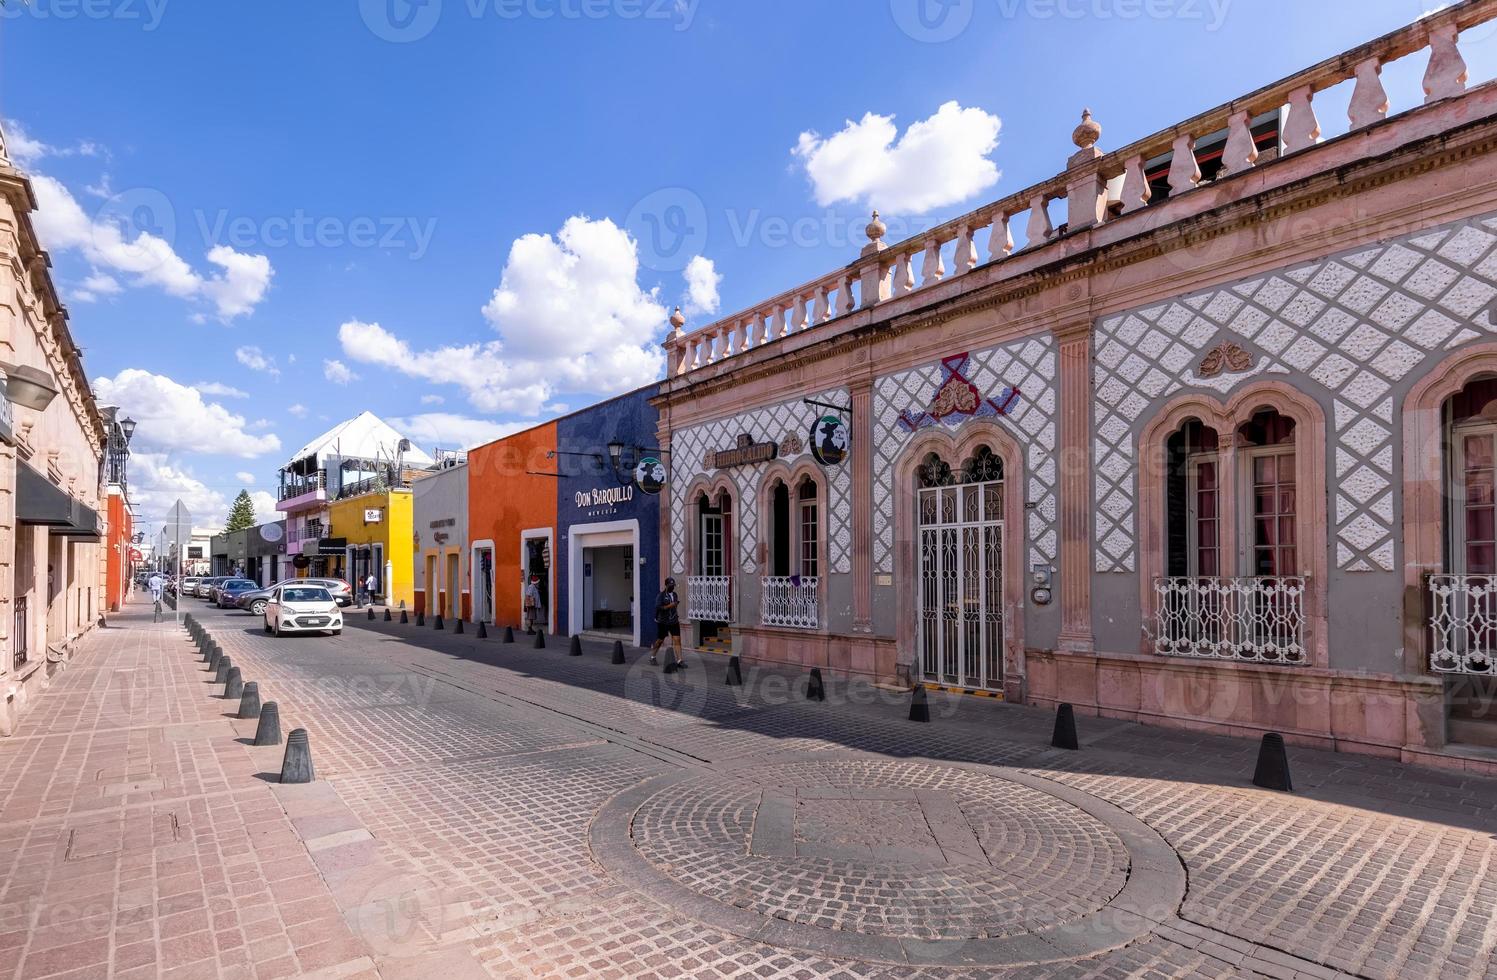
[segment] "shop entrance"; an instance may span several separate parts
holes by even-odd
[[[631,546],[589,547],[583,549],[583,599],[584,629],[632,637],[634,628],[634,550]]]
[[[493,604],[493,594],[494,553],[492,547],[479,547],[474,549],[473,565],[475,582],[473,588],[474,618],[476,622],[494,623]]]

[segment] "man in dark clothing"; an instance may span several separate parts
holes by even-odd
[[[674,578],[666,578],[663,590],[658,595],[655,607],[655,620],[657,631],[657,637],[651,649],[650,664],[657,664],[656,655],[663,644],[670,644],[671,655],[675,658],[677,668],[685,667],[686,663],[681,654],[679,613],[679,599]]]

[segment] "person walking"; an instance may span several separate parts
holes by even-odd
[[[686,667],[686,662],[682,655],[680,639],[679,599],[674,578],[667,577],[663,589],[657,597],[655,608],[655,620],[657,631],[657,637],[651,649],[650,661],[651,665],[658,664],[657,655],[662,645],[669,645],[671,654],[675,659],[675,664],[678,669]]]
[[[523,596],[524,615],[527,635],[534,633],[536,624],[541,614],[541,596],[539,588],[539,576],[532,575],[524,589]]]
[[[374,596],[377,585],[377,581],[375,575],[371,572],[363,582],[364,590],[364,601],[366,605],[373,605]]]

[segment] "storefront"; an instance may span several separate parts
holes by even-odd
[[[660,457],[655,445],[658,415],[648,402],[656,388],[652,385],[566,417],[557,422],[557,523],[562,545],[559,556],[559,579],[566,584],[560,599],[562,629],[573,634],[583,633],[639,645],[653,638],[652,614],[654,599],[664,577],[659,565],[659,484],[649,472],[641,482],[637,470]]]
[[[534,577],[541,596],[541,621],[550,632],[560,628],[557,594],[557,480],[557,423],[547,423],[471,450],[468,454],[468,532],[470,539],[470,566],[476,571],[473,600],[475,617],[498,625],[522,625],[524,583]]]
[[[472,585],[469,574],[470,552],[467,539],[468,517],[468,467],[466,463],[448,466],[414,481],[412,486],[415,559],[414,574],[415,608],[428,613],[439,612],[448,619],[492,619],[487,607],[475,616],[472,603]],[[487,566],[487,590],[492,590],[492,558]]]
[[[259,525],[246,531],[247,555],[244,574],[265,588],[291,575],[286,560],[286,522],[282,520]]]
[[[373,573],[376,583],[374,594],[383,604],[410,607],[415,599],[412,584],[412,513],[413,497],[411,489],[392,489],[373,492],[333,502],[329,507],[331,527],[341,541],[343,553],[341,564],[342,575],[356,591],[362,591],[364,581]]]

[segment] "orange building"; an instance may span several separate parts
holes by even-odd
[[[557,449],[557,428],[553,421],[474,449],[469,454],[468,528],[472,577],[473,619],[501,625],[522,624],[522,590],[528,574],[538,575],[545,620],[551,633],[557,629],[556,529],[557,525],[557,460],[548,456]]]
[[[134,530],[127,497],[119,484],[110,484],[108,488],[107,507],[106,578],[105,608],[113,613],[120,609],[128,592],[134,568],[131,554],[135,547],[132,540]]]

